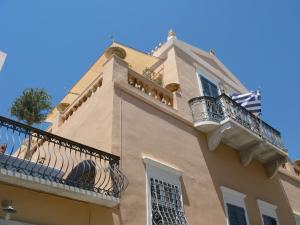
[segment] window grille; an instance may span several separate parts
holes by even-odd
[[[187,221],[184,214],[180,191],[178,186],[171,184],[155,178],[150,178],[151,191],[151,195],[152,215],[152,225],[188,225]]]

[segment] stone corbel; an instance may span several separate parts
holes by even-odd
[[[281,157],[271,161],[265,164],[264,165],[264,169],[265,167],[266,174],[268,178],[273,178],[277,173],[278,169],[282,164],[287,162],[287,157],[281,156]]]
[[[209,133],[208,134],[207,136],[208,140],[208,147],[210,151],[214,151],[219,145],[221,141],[223,135],[225,131],[230,130],[232,127],[233,126],[229,123],[225,123],[225,124]]]
[[[240,151],[240,154],[241,164],[246,167],[247,166],[248,166],[255,157],[256,156],[260,153],[261,153],[261,148],[265,147],[264,146],[263,143],[256,143],[250,147]]]

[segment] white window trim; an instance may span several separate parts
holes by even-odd
[[[299,224],[300,220],[300,213],[295,211],[293,211],[293,212],[295,219],[297,225],[300,225],[300,222]]]
[[[167,172],[171,173],[180,177],[181,176],[183,175],[183,171],[176,167],[170,164],[159,160],[147,155],[143,154],[142,153],[142,158],[143,160],[146,165],[150,165],[166,171]]]
[[[142,158],[146,166],[146,189],[147,219],[147,225],[152,225],[152,211],[151,196],[151,192],[149,182],[150,181],[149,177],[157,177],[162,179],[162,178],[167,182],[171,183],[177,186],[181,195],[181,200],[183,204],[181,185],[180,180],[180,178],[183,174],[182,170],[179,169],[174,166],[164,162],[160,161],[157,160],[150,156],[144,155],[142,153]]]
[[[264,201],[258,199],[257,202],[260,212],[260,213],[262,224],[264,224],[263,220],[263,216],[262,216],[263,214],[274,218],[275,220],[276,218],[277,225],[280,225],[279,222],[276,211],[277,210],[277,206]]]
[[[196,74],[198,82],[198,86],[200,89],[200,95],[202,96],[204,95],[203,90],[202,83],[200,77],[201,76],[205,78],[217,86],[219,95],[221,94],[220,85],[219,87],[220,81],[220,80],[213,76],[203,72],[201,69],[197,69],[196,72],[197,70]]]
[[[245,214],[246,220],[247,225],[249,225],[249,222],[248,215],[244,199],[245,199],[246,195],[242,193],[236,191],[232,189],[222,186],[220,186],[223,196],[224,207],[226,215],[227,225],[230,225],[228,215],[228,210],[227,203],[240,207],[241,207],[245,210]]]

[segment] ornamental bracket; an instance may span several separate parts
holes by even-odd
[[[264,166],[267,177],[271,179],[277,174],[278,170],[278,169],[282,164],[287,162],[287,157],[281,156],[282,157],[273,160],[264,164]]]
[[[225,123],[218,128],[207,134],[208,142],[208,147],[210,151],[214,151],[219,145],[221,141],[223,135],[226,131],[231,129],[232,127],[231,123]]]
[[[240,154],[241,164],[246,167],[247,166],[248,166],[255,157],[256,156],[261,153],[261,149],[264,148],[264,144],[262,143],[257,143],[245,149],[241,151],[240,150]]]

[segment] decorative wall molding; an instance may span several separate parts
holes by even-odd
[[[71,104],[64,112],[60,112],[60,118],[61,124],[65,122],[68,118],[72,116],[75,111],[79,108],[101,87],[103,82],[103,77],[101,73],[75,100]]]
[[[148,165],[155,167],[170,173],[178,176],[182,176],[183,175],[183,171],[176,167],[168,163],[164,162],[160,160],[158,160],[150,156],[143,154],[142,153],[142,158],[145,164]]]
[[[277,225],[280,225],[279,222],[276,211],[277,210],[277,206],[264,201],[258,199],[257,202],[260,211],[262,223],[263,223],[263,215],[269,216],[275,219],[276,219],[277,223]]]

